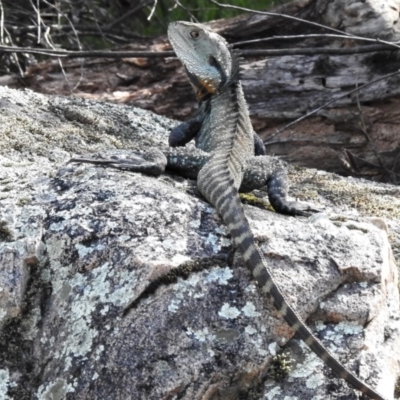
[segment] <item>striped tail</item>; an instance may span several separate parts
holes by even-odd
[[[199,190],[216,209],[223,219],[230,232],[236,248],[240,249],[243,258],[258,284],[260,290],[269,297],[277,310],[288,324],[310,348],[329,367],[337,374],[355,388],[375,400],[385,400],[385,399],[341,364],[338,360],[334,358],[304,323],[289,304],[274,281],[271,273],[258,247],[255,242],[236,189],[228,171],[224,168],[216,168],[209,165],[200,172],[198,179]]]

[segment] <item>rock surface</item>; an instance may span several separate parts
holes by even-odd
[[[169,173],[157,178],[89,165],[65,164],[72,155],[95,153],[110,154],[126,151],[139,151],[151,146],[166,146],[169,130],[176,123],[141,109],[75,99],[59,98],[0,88],[0,327],[0,399],[8,399],[258,399],[279,400],[360,398],[343,381],[336,379],[304,345],[292,338],[292,333],[257,290],[238,257],[230,263],[230,240],[218,215],[197,193],[195,182]],[[246,211],[254,233],[284,293],[322,341],[342,362],[391,400],[399,371],[400,328],[396,262],[399,258],[400,228],[399,218],[400,202],[398,187],[342,177],[318,171],[290,168],[292,195],[325,209],[309,219],[287,217],[246,205]],[[286,378],[285,358],[294,360]]]

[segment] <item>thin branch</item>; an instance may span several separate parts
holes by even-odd
[[[103,51],[99,50],[87,51],[77,51],[41,49],[33,49],[28,47],[6,46],[0,45],[0,52],[22,53],[44,55],[53,57],[76,58],[104,57],[107,58],[120,58],[141,57],[148,58],[171,57],[175,57],[175,53],[172,51],[157,51],[159,52],[151,51]]]
[[[380,156],[371,139],[366,126],[363,114],[361,107],[359,96],[357,91],[357,97],[356,95],[357,103],[357,107],[360,113],[360,117],[361,125],[360,127],[361,131],[365,137],[373,153],[379,164],[380,168],[384,170],[389,177],[391,181],[391,183],[396,184],[397,184],[397,179],[398,175],[393,171],[388,168],[384,163]]]
[[[158,0],[154,0],[154,3],[150,13],[147,19],[149,21],[151,20],[154,14],[155,10],[157,6]]]
[[[138,34],[121,30],[113,29],[108,29],[105,27],[99,27],[97,20],[96,22],[96,26],[92,26],[74,25],[74,29],[69,25],[65,25],[53,24],[47,25],[53,32],[56,31],[67,32],[75,29],[78,34],[82,35],[86,34],[88,35],[96,33],[100,34],[99,28],[105,34],[119,35],[123,35],[125,39],[147,39],[146,37]],[[20,34],[38,30],[35,25],[25,25],[20,27],[15,25],[10,25],[4,24],[13,34]],[[0,8],[1,6],[1,0],[0,1]]]
[[[376,164],[356,155],[347,149],[343,149],[339,157],[341,162],[343,163],[345,168],[349,170],[353,174],[359,176],[365,175],[365,173],[363,174],[360,168],[367,166],[374,169],[379,171],[382,169],[380,165]],[[362,165],[358,164],[362,163]]]
[[[67,84],[71,94],[72,94],[72,92],[69,81],[62,63],[62,61],[60,57],[58,57],[58,63],[60,67],[60,69]],[[49,47],[55,50],[55,48],[52,42],[51,43],[51,38],[49,34],[50,32],[50,28],[48,27],[45,32],[44,36],[45,40]]]
[[[351,36],[351,35],[343,31],[320,24],[312,21],[308,21],[297,17],[285,14],[273,12],[260,11],[243,7],[232,5],[226,4],[222,4],[214,0],[208,0],[222,8],[228,8],[243,11],[250,13],[269,16],[276,17],[280,17],[286,19],[295,20],[293,21],[304,23],[309,25],[327,30],[347,36]]]
[[[99,37],[103,38],[106,42],[115,45],[128,44],[132,44],[132,40],[127,38],[115,35],[109,33],[105,33],[98,30],[95,31],[88,32],[82,33],[84,32],[77,31],[81,38],[85,36],[94,37]],[[53,31],[52,36],[54,38],[70,37],[70,34],[68,32],[64,32],[54,33]],[[70,49],[74,51],[74,49],[71,45]]]
[[[266,145],[273,139],[282,132],[291,126],[298,123],[303,120],[315,114],[321,110],[334,103],[341,99],[346,97],[378,82],[400,74],[400,69],[398,71],[388,74],[374,80],[356,88],[342,95],[331,100],[310,112],[295,120],[291,122],[275,132],[268,140],[263,143]]]
[[[15,58],[15,61],[17,65],[20,75],[22,78],[24,75],[23,70],[20,64],[17,54],[14,52],[13,54],[12,52],[12,57]],[[9,42],[13,45],[13,42],[12,37],[8,31],[9,30],[5,29],[5,33],[7,34]],[[15,46],[11,46],[9,47],[13,47]]]
[[[189,16],[191,21],[198,22],[199,22],[195,16],[191,11],[192,10],[188,8],[181,4],[182,3],[178,0],[175,0],[175,4],[185,11],[188,15]]]
[[[28,47],[21,47],[0,45],[0,52],[26,53],[31,54],[46,55],[52,57],[77,58],[100,57],[112,58],[131,57],[155,58],[170,57],[177,57],[173,51],[100,51],[79,51],[40,49],[36,49]],[[315,48],[311,49],[307,48],[281,49],[257,50],[243,50],[239,52],[243,56],[272,56],[295,55],[316,55],[320,54],[343,55],[377,52],[388,51],[392,49],[386,45],[369,45],[350,48]]]
[[[82,46],[79,39],[79,36],[72,22],[69,17],[55,6],[50,3],[46,0],[43,0],[44,2],[52,8],[56,10],[58,14],[61,14],[69,23],[74,34],[76,39],[76,43],[78,44],[78,48],[81,50],[82,50]]]
[[[264,145],[266,146],[285,145],[289,144],[293,146],[294,145],[304,146],[305,145],[312,145],[315,147],[324,147],[328,146],[334,148],[342,148],[345,146],[348,148],[359,148],[365,145],[367,143],[358,143],[338,142],[334,142],[327,140],[303,139],[286,139],[282,140],[278,140],[273,142],[269,141]]]
[[[4,10],[3,5],[1,0],[0,1],[0,43],[3,44],[4,44]]]
[[[309,21],[296,17],[290,15],[272,12],[259,11],[243,7],[225,4],[220,3],[215,0],[208,0],[218,6],[224,8],[229,8],[247,12],[250,13],[269,16],[278,17],[286,19],[292,20],[316,27],[343,35],[348,38],[355,39],[355,38],[360,39],[364,38],[361,36],[353,35],[343,31],[324,25],[311,21]],[[396,48],[400,48],[400,46],[392,42],[385,41],[378,39],[376,40],[383,44],[383,43]]]
[[[396,169],[396,165],[397,163],[400,159],[400,148],[398,148],[398,152],[394,159],[393,163],[392,164],[392,170],[395,171]]]
[[[136,13],[151,3],[152,0],[148,0],[143,2],[140,2],[140,4],[138,6],[132,9],[119,18],[113,22],[107,25],[106,28],[111,29],[120,24],[128,18]]]
[[[37,0],[37,5],[38,6],[36,7],[32,0],[30,0],[31,5],[37,16],[37,44],[40,44],[41,42],[41,18],[40,11],[36,8],[39,7],[40,7],[39,0]]]
[[[33,6],[35,11],[37,14],[37,23],[38,31],[37,38],[38,36],[37,43],[40,44],[41,40],[41,21],[42,23],[40,12],[40,2],[39,0],[35,0],[37,1],[37,7],[35,8],[33,3],[32,1],[32,6]]]
[[[349,37],[348,35],[338,34],[302,34],[298,35],[289,35],[273,36],[264,38],[248,40],[237,42],[231,44],[232,47],[239,47],[249,45],[264,43],[273,41],[292,40],[299,40],[315,38],[320,39],[324,38],[333,39],[348,39],[350,38],[355,41],[359,41],[377,43],[383,43],[378,39],[371,38],[365,37],[357,37],[359,36]],[[392,47],[394,42],[389,46]]]
[[[393,48],[386,45],[382,45],[376,44],[377,45],[360,46],[348,48],[298,48],[274,49],[259,49],[243,50],[239,50],[240,55],[249,57],[262,56],[306,55],[310,55],[312,56],[321,54],[338,55],[360,54],[373,52],[390,51],[394,51]]]
[[[95,18],[95,23],[97,28],[95,33],[100,35],[106,42],[111,42],[112,44],[112,38],[110,38],[110,36],[106,34],[100,25],[98,20],[99,19]]]

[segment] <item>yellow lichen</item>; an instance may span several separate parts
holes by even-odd
[[[242,201],[242,202],[259,207],[265,209],[273,211],[273,209],[269,202],[263,199],[256,196],[252,193],[240,193],[239,196]]]
[[[286,379],[292,369],[293,360],[290,356],[290,353],[286,352],[281,352],[273,357],[270,365],[268,369],[268,373],[269,377],[277,382],[280,382]]]

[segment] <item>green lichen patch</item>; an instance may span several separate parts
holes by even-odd
[[[272,211],[274,211],[272,207],[268,201],[262,198],[256,196],[252,193],[240,193],[239,196],[243,203],[255,206],[260,208],[265,209]]]
[[[26,205],[29,205],[32,201],[32,199],[28,197],[22,197],[18,199],[17,204],[17,205],[22,207]]]
[[[113,149],[137,150],[139,140],[142,145],[155,146],[160,144],[160,137],[156,137],[156,133],[164,132],[167,140],[167,132],[175,123],[162,117],[153,118],[150,113],[131,107],[92,102],[80,99],[49,98],[45,96],[31,92],[12,91],[7,88],[1,87],[0,96],[13,99],[2,110],[0,117],[0,153],[8,154],[13,151],[26,154],[31,161],[37,156],[42,156],[54,161],[62,162],[70,156],[64,152],[72,154],[85,154]],[[29,103],[31,108],[19,105]]]
[[[291,358],[290,353],[286,351],[282,351],[274,356],[270,365],[268,369],[268,376],[272,379],[277,382],[281,382],[287,378],[292,369],[294,359]]]
[[[319,197],[329,201],[334,206],[349,206],[356,209],[361,215],[368,216],[374,216],[400,219],[400,190],[390,185],[376,183],[361,179],[353,180],[329,173],[305,169],[295,169],[291,168],[290,181],[291,179],[291,194],[300,199],[308,201],[317,199],[317,192]]]
[[[400,262],[400,232],[397,221],[400,219],[400,189],[396,186],[369,181],[362,179],[345,178],[335,174],[302,168],[292,168],[290,170],[290,175],[291,187],[290,194],[301,200],[309,201],[322,202],[328,209],[332,208],[338,213],[342,213],[344,209],[348,212],[343,221],[347,219],[349,210],[353,215],[355,209],[359,215],[365,217],[377,217],[394,222],[388,224],[389,232],[390,242],[396,262]],[[336,216],[335,224],[340,227],[340,222]],[[317,197],[314,193],[318,193]]]

